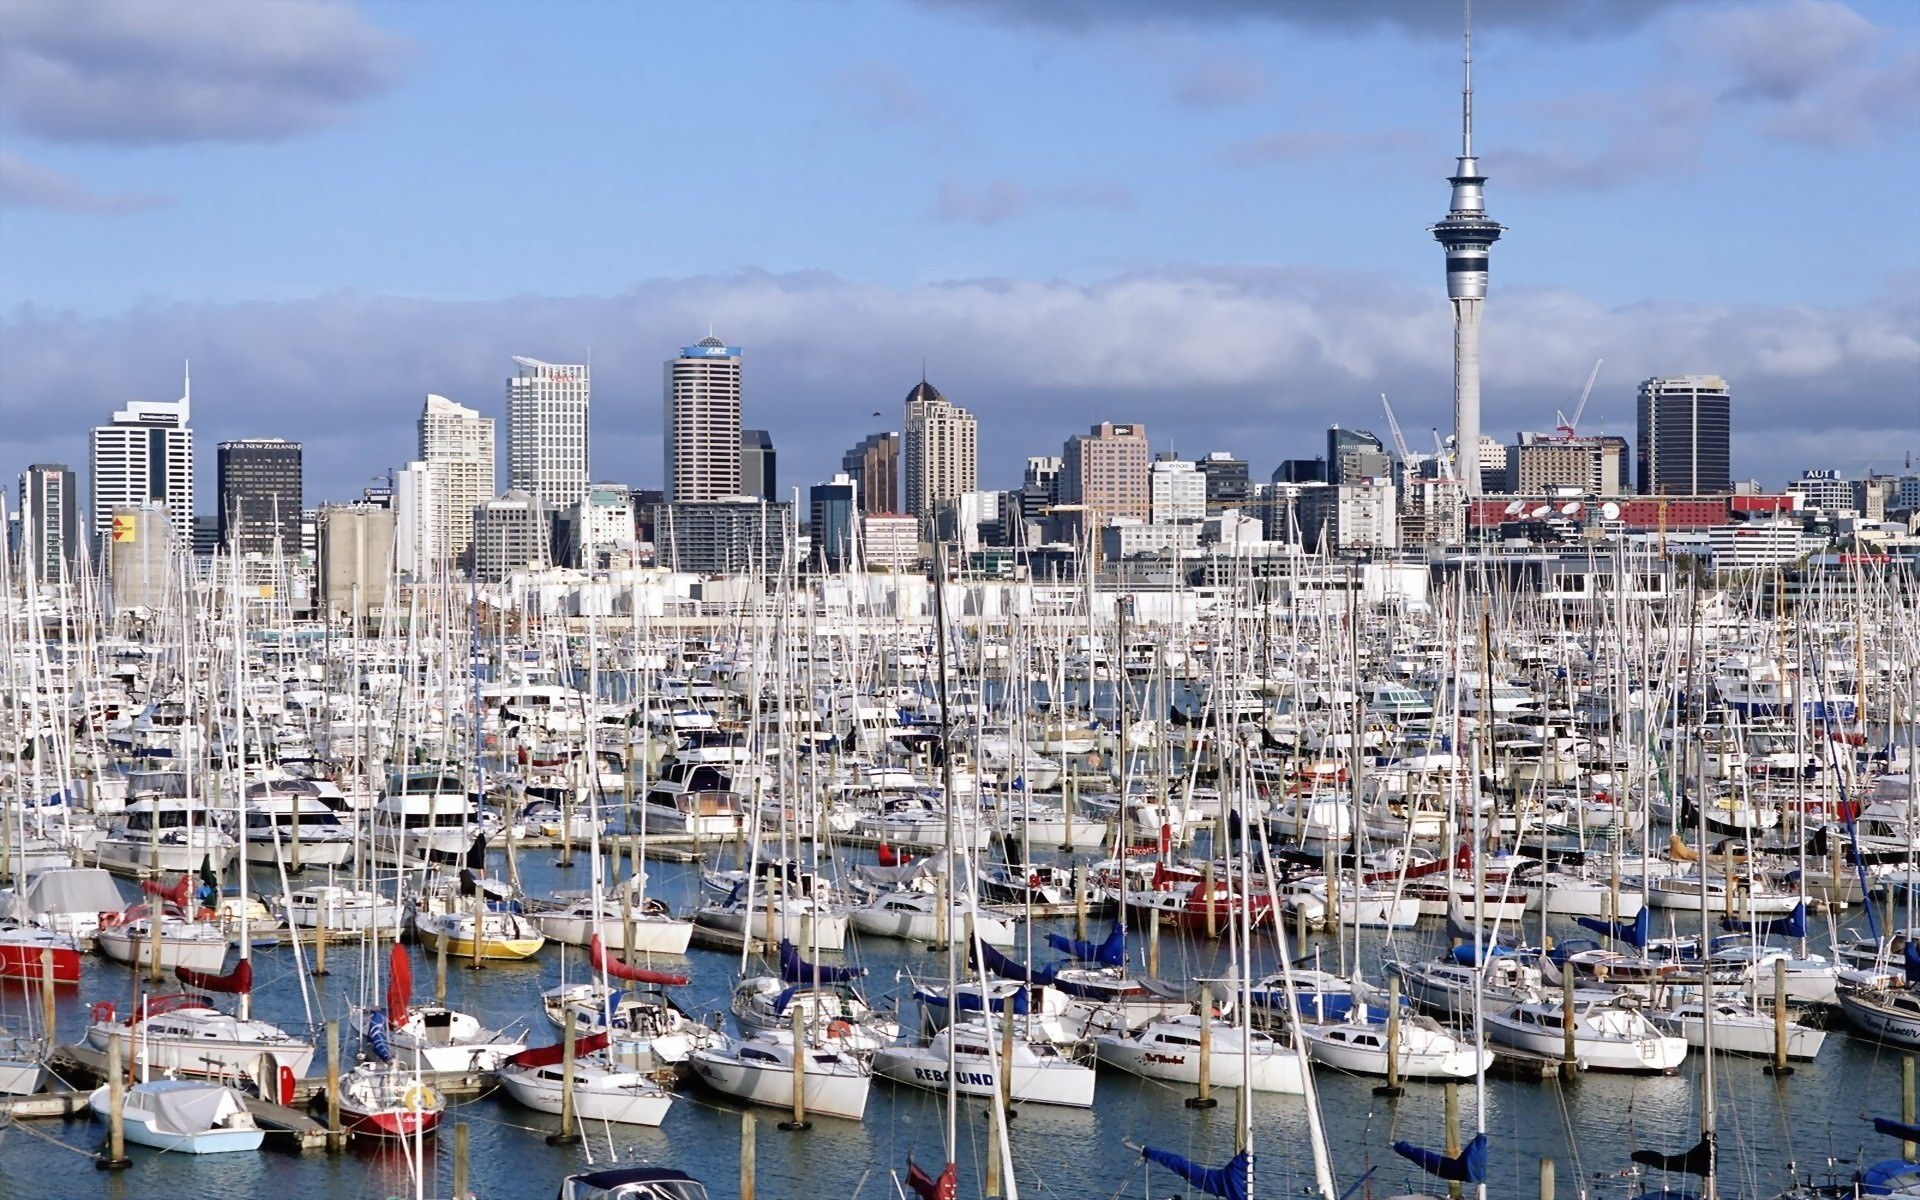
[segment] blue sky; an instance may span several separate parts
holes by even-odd
[[[180,358],[194,358],[199,436],[221,437],[275,435],[307,440],[311,499],[338,498],[409,455],[420,396],[431,389],[498,413],[510,354],[595,361],[595,475],[657,485],[659,361],[713,325],[748,350],[748,421],[772,429],[788,486],[814,482],[872,425],[892,425],[924,355],[935,383],[981,415],[985,481],[1016,482],[1020,462],[1097,419],[1145,420],[1157,448],[1240,450],[1262,471],[1313,446],[1328,421],[1375,426],[1384,389],[1412,431],[1447,423],[1447,333],[1440,254],[1423,227],[1443,214],[1458,135],[1458,7],[1447,0],[940,0],[846,3],[228,3],[5,0],[0,63],[0,472],[48,457],[84,463],[84,427],[131,398],[173,395]],[[1480,0],[1476,31],[1476,133],[1494,215],[1512,230],[1497,248],[1487,323],[1488,430],[1544,426],[1605,355],[1587,425],[1630,434],[1632,385],[1644,374],[1718,370],[1736,386],[1736,471],[1780,484],[1804,466],[1889,467],[1920,439],[1920,5],[1908,3]]]

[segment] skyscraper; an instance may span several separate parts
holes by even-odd
[[[303,493],[302,444],[275,438],[220,442],[217,447],[218,519],[218,545],[222,550],[242,556],[247,554],[297,556],[300,552]]]
[[[815,564],[830,570],[841,570],[853,560],[858,519],[862,511],[859,482],[843,471],[829,480],[812,486],[809,493],[811,541]]]
[[[465,560],[471,554],[475,509],[494,495],[496,480],[495,421],[444,397],[429,394],[418,424],[418,458],[433,474],[432,518],[436,528],[431,547],[437,562],[448,565]]]
[[[439,540],[446,527],[440,509],[442,499],[440,481],[445,476],[423,461],[415,461],[392,473],[393,486],[392,509],[395,515],[395,570],[415,580],[429,579],[446,559]]]
[[[905,401],[905,435],[903,441],[905,512],[921,520],[923,533],[929,531],[939,512],[963,494],[977,490],[977,424],[971,413],[948,402],[934,386],[924,379],[910,390]]]
[[[1505,230],[1485,214],[1483,188],[1486,177],[1481,174],[1472,147],[1471,29],[1465,38],[1462,147],[1454,175],[1448,179],[1453,188],[1449,215],[1429,229],[1445,250],[1447,288],[1454,319],[1454,348],[1453,363],[1456,463],[1469,496],[1482,493],[1482,481],[1475,459],[1480,442],[1480,335],[1481,311],[1488,284],[1489,249]]]
[[[1715,494],[1731,492],[1730,429],[1730,390],[1725,379],[1710,374],[1651,378],[1641,383],[1638,400],[1638,491],[1645,494]]]
[[[1063,450],[1060,490],[1061,504],[1078,508],[1071,523],[1077,531],[1102,526],[1121,516],[1146,521],[1150,515],[1151,499],[1149,479],[1150,452],[1143,424],[1103,422],[1092,426],[1089,433],[1068,438]]]
[[[1327,434],[1326,481],[1334,484],[1391,475],[1391,459],[1387,456],[1381,438],[1369,431],[1341,427],[1337,424],[1330,427]]]
[[[192,432],[189,427],[191,386],[189,374],[183,377],[183,394],[177,401],[135,401],[114,414],[109,425],[93,427],[91,438],[92,533],[104,537],[112,530],[114,509],[163,504],[177,543],[190,540],[193,530],[193,483]]]
[[[64,464],[36,464],[29,466],[19,479],[19,511],[23,541],[20,547],[23,568],[30,564],[36,580],[61,582],[81,553],[81,504],[74,472]]]
[[[512,358],[518,370],[507,382],[510,487],[536,496],[551,510],[568,507],[584,497],[589,483],[589,428],[590,374],[588,366],[577,364],[552,364],[525,357]]]
[[[665,462],[665,489],[671,502],[707,501],[737,497],[742,493],[741,462],[742,350],[711,336],[681,350],[678,356],[664,363],[663,439]]]
[[[897,432],[877,432],[869,435],[843,455],[841,469],[858,487],[861,513],[886,513],[900,511],[901,437]]]
[[[742,494],[754,498],[777,499],[777,460],[775,448],[769,431],[761,429],[742,429],[740,457],[741,487]]]

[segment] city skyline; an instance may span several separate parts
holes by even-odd
[[[384,4],[332,8],[312,54],[375,63],[344,96],[318,97],[268,73],[280,101],[259,131],[196,124],[158,97],[146,115],[97,109],[61,124],[19,91],[0,98],[10,140],[0,177],[15,237],[0,256],[3,469],[86,460],[85,425],[140,399],[165,399],[181,358],[195,361],[201,439],[269,435],[305,442],[311,499],[350,499],[370,476],[404,465],[417,396],[437,391],[498,418],[499,362],[513,354],[596,364],[592,477],[659,485],[658,362],[711,322],[754,355],[753,423],[773,433],[789,485],[821,481],[926,361],[979,419],[981,486],[1016,487],[1024,458],[1099,420],[1140,421],[1188,456],[1230,446],[1264,475],[1283,458],[1311,456],[1327,424],[1377,426],[1377,393],[1388,391],[1417,451],[1451,422],[1448,314],[1430,237],[1438,179],[1459,145],[1459,33],[1456,7],[1364,5],[1232,16],[1212,28],[1172,5],[1057,5],[1032,15],[986,0],[849,6],[847,19],[800,31],[779,6],[742,5],[745,49],[759,56],[842,40],[788,96],[829,158],[882,143],[924,168],[924,187],[865,192],[855,218],[820,219],[850,200],[805,191],[764,223],[740,200],[684,180],[659,201],[672,243],[614,255],[561,254],[569,239],[622,228],[588,207],[562,221],[509,222],[499,253],[451,255],[452,232],[517,195],[484,197],[452,216],[401,181],[392,213],[367,227],[423,246],[375,258],[332,237],[293,238],[230,212],[220,173],[255,172],[270,197],[347,152],[384,156],[441,105],[476,95],[471,39],[428,10]],[[1594,357],[1607,359],[1581,432],[1633,436],[1635,388],[1646,377],[1718,373],[1734,387],[1733,473],[1778,488],[1808,466],[1894,470],[1920,439],[1916,221],[1892,202],[1920,178],[1910,91],[1920,18],[1909,5],[1809,3],[1571,6],[1557,30],[1499,3],[1476,6],[1475,148],[1520,239],[1505,243],[1484,333],[1483,429],[1504,442],[1568,407]],[[1831,227],[1818,271],[1778,272],[1757,249],[1796,241],[1799,206],[1779,204],[1779,179],[1813,180]],[[714,119],[775,165],[792,130],[746,120],[766,104],[695,89]],[[940,60],[951,47],[1005,70],[1004,96],[962,96]],[[1077,141],[1055,166],[1007,125],[1014,106],[1042,114]],[[476,28],[560,39],[586,18],[564,4],[539,28],[498,10]],[[1179,143],[1204,157],[1179,187],[1139,168]],[[261,38],[240,29],[207,86],[230,85]],[[1699,81],[1667,85],[1657,69],[1687,45],[1698,49]],[[461,170],[483,161],[463,132],[437,153]],[[584,69],[563,95],[581,103],[613,86]],[[236,255],[201,254],[212,225],[231,225]],[[0,54],[56,52],[25,27]],[[673,8],[606,17],[665,29]],[[544,249],[541,283],[529,286],[514,269]],[[199,512],[213,513],[210,464],[201,465]],[[513,116],[532,141],[552,112]],[[144,45],[159,71],[177,49]],[[684,114],[653,102],[647,123]]]

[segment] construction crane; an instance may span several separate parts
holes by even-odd
[[[1603,360],[1597,358],[1570,418],[1563,413],[1556,410],[1557,431],[1563,439],[1571,439],[1576,436],[1577,428],[1589,398]]]
[[[1435,447],[1435,459],[1441,480],[1455,480],[1459,478],[1453,458],[1446,451],[1444,440],[1438,429],[1432,430]]]
[[[1413,465],[1405,438],[1385,393],[1381,393],[1381,398],[1386,418],[1393,442],[1404,469],[1411,471]]]

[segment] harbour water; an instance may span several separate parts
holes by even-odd
[[[715,1200],[738,1195],[740,1108],[689,1082],[661,1128],[589,1127],[580,1145],[548,1145],[560,1123],[493,1095],[454,1102],[441,1136],[427,1141],[428,1172],[418,1191],[406,1155],[396,1147],[298,1155],[279,1151],[200,1158],[137,1150],[124,1173],[95,1172],[92,1161],[103,1127],[87,1119],[0,1122],[0,1199],[58,1196],[391,1197],[451,1195],[453,1121],[471,1129],[471,1189],[484,1200],[548,1200],[566,1173],[615,1162],[671,1164],[704,1180]],[[1895,1156],[1899,1145],[1874,1134],[1865,1116],[1898,1114],[1902,1054],[1836,1031],[1816,1062],[1798,1063],[1791,1078],[1769,1078],[1762,1060],[1719,1055],[1716,1067],[1723,1194],[1770,1196],[1805,1173]],[[1484,1123],[1492,1145],[1489,1196],[1536,1196],[1540,1157],[1556,1159],[1560,1195],[1626,1196],[1639,1190],[1628,1156],[1637,1147],[1677,1152],[1691,1145],[1700,1055],[1673,1076],[1580,1075],[1566,1082],[1488,1079]],[[1103,1068],[1091,1112],[1024,1105],[1010,1125],[1020,1196],[1157,1199],[1186,1194],[1173,1175],[1147,1171],[1135,1147],[1146,1143],[1220,1163],[1233,1154],[1235,1095],[1218,1091],[1219,1107],[1198,1112],[1183,1105],[1186,1091]],[[781,1110],[756,1109],[758,1196],[771,1199],[895,1197],[909,1155],[924,1165],[943,1161],[944,1116],[939,1095],[876,1082],[862,1123],[817,1116],[806,1133],[780,1132]],[[1338,1185],[1382,1198],[1433,1187],[1389,1148],[1399,1138],[1434,1147],[1444,1144],[1443,1087],[1411,1081],[1396,1101],[1373,1096],[1377,1081],[1319,1068],[1315,1073]],[[540,1042],[555,1035],[536,1007],[537,991],[583,969],[579,951],[548,949],[533,963],[448,970],[448,999],[493,1025],[525,1028]],[[1260,1094],[1252,1112],[1261,1196],[1297,1195],[1312,1182],[1303,1099]],[[944,978],[943,956],[901,943],[866,938],[847,957],[867,967],[870,998],[912,1020],[911,980]],[[285,946],[256,951],[256,1012],[294,1030],[308,1028],[293,953]],[[80,985],[58,995],[60,1041],[79,1040],[95,1001],[128,1002],[133,984],[129,969],[92,957]],[[693,981],[681,992],[692,1011],[724,1011],[740,956],[695,948],[682,965]],[[335,946],[326,978],[312,980],[321,1019],[345,1018],[365,987],[364,952]],[[1225,946],[1168,935],[1160,943],[1162,974],[1173,979],[1225,973]],[[529,894],[587,887],[587,856],[562,869],[555,850],[527,849],[518,858]],[[957,1153],[963,1196],[978,1196],[989,1133],[982,1102],[964,1104]],[[1430,957],[1443,947],[1444,930],[1431,920],[1412,932],[1364,934],[1365,957]],[[651,863],[650,889],[681,909],[692,902],[699,882],[692,864]],[[15,1017],[37,1008],[37,994],[14,983],[3,1002]],[[415,996],[431,996],[435,965],[415,948]],[[1476,1125],[1476,1097],[1470,1083],[1461,1089],[1462,1122],[1469,1136]],[[1265,934],[1256,950],[1256,971],[1273,964],[1273,936]],[[1332,942],[1316,934],[1308,950],[1333,963]],[[1038,923],[1033,937],[1071,928],[1070,920]],[[1130,950],[1139,964],[1147,939],[1134,935]],[[255,873],[261,887],[278,890],[270,873]]]

